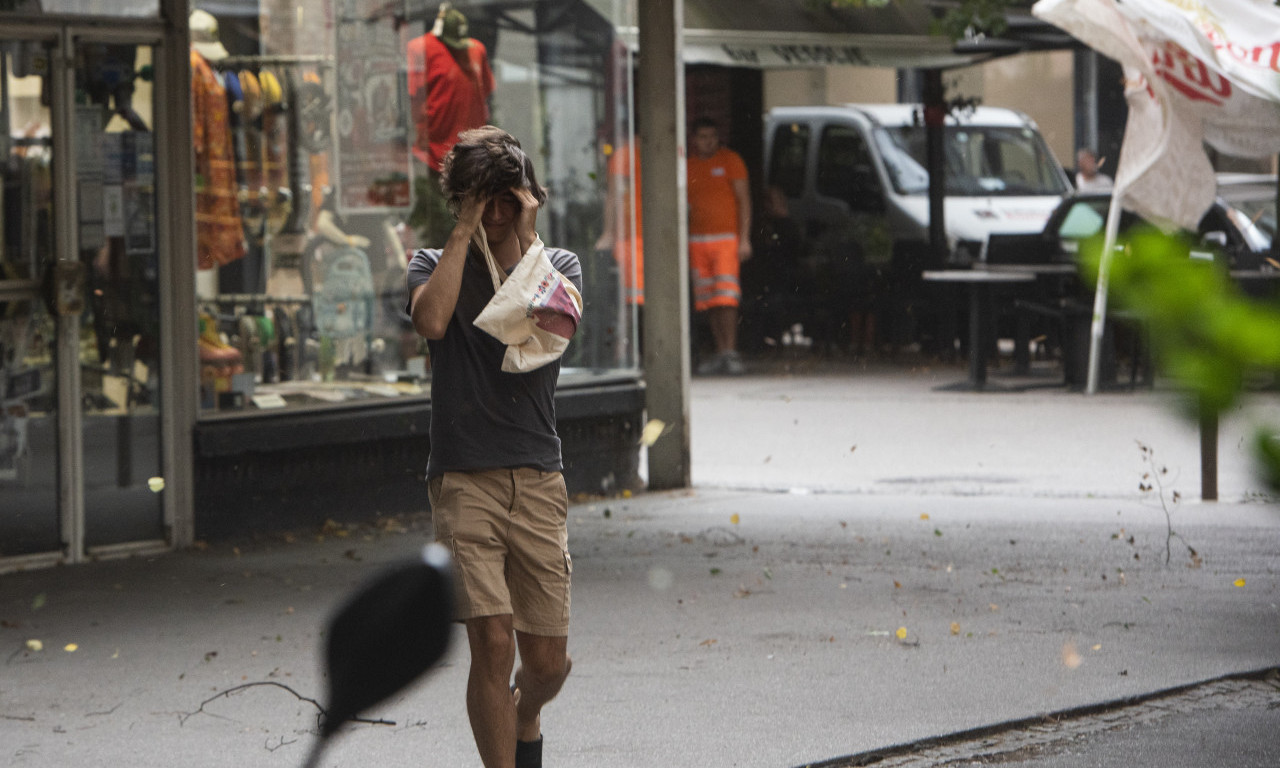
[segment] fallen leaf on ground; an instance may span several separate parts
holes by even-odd
[[[43,644],[41,640],[37,639],[28,639],[25,644],[27,649],[34,652],[39,652],[43,650]]]
[[[703,641],[698,645],[703,646],[710,646],[716,644],[718,641],[714,638],[710,638]]]
[[[1244,578],[1240,578],[1233,582],[1235,587],[1242,587],[1246,586],[1246,581]]]
[[[64,652],[72,653],[78,650],[78,645],[74,643],[70,643],[64,646]]]
[[[1082,659],[1073,642],[1066,642],[1062,649],[1062,660],[1064,665],[1069,669],[1077,669],[1082,663]]]
[[[931,516],[927,513],[921,513],[920,518],[922,520],[929,520]]]
[[[907,636],[908,633],[906,627],[900,627],[896,632],[896,637],[900,640],[904,640]]]
[[[961,630],[960,624],[957,622],[952,622],[950,626],[950,633],[953,635],[959,635]]]
[[[736,525],[740,523],[740,516],[736,513],[730,516],[730,523]]]

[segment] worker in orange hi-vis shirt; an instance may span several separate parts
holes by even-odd
[[[638,146],[633,149],[631,144],[621,144],[607,150],[608,193],[604,210],[604,229],[596,245],[596,250],[611,250],[620,270],[627,303],[643,307],[644,302],[643,247],[639,150]]]
[[[740,299],[739,264],[752,256],[750,241],[751,202],[746,167],[737,153],[721,145],[719,129],[713,121],[704,118],[693,122],[690,154],[687,163],[687,194],[689,209],[689,258],[694,284],[695,311],[706,312],[716,350],[715,355],[698,365],[697,373],[739,375],[745,370],[736,348],[738,315]]]

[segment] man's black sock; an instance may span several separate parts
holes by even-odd
[[[542,768],[542,747],[543,741],[541,737],[538,740],[530,742],[517,740],[516,745],[516,768]]]

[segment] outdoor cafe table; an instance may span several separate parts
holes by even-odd
[[[1233,269],[1229,271],[1229,276],[1240,288],[1245,294],[1255,298],[1266,299],[1274,299],[1276,294],[1277,281],[1280,281],[1280,270],[1272,268],[1268,265],[1266,267],[1257,269]]]
[[[992,302],[992,286],[1035,282],[1035,273],[1020,271],[977,269],[954,269],[947,270],[923,271],[922,280],[929,282],[960,284],[968,288],[969,310],[969,375],[966,381],[944,386],[938,389],[965,391],[978,391],[998,389],[987,381],[987,330],[993,313]]]
[[[984,267],[987,271],[1020,274],[1029,274],[1033,276],[1050,276],[1055,275],[1059,276],[1074,275],[1079,271],[1079,267],[1073,263],[1055,262],[1047,263],[1024,263],[990,264]]]

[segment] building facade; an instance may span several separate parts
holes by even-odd
[[[439,199],[430,139],[481,119],[500,125],[523,141],[552,196],[539,221],[542,238],[580,254],[586,284],[584,321],[564,360],[556,409],[571,493],[606,494],[639,487],[645,392],[639,350],[643,281],[638,149],[644,124],[637,104],[637,0],[536,0],[456,3],[462,27],[435,0],[0,0],[0,516],[0,570],[150,552],[188,545],[198,538],[423,510],[430,404],[427,350],[406,322],[405,265],[414,248],[439,245],[451,222]],[[760,185],[762,115],[774,105],[918,99],[913,67],[947,67],[955,93],[1030,112],[1064,163],[1076,146],[1118,147],[1120,129],[1092,93],[1115,78],[1082,52],[1036,52],[977,65],[925,31],[929,15],[909,0],[884,8],[837,12],[800,0],[763,4],[770,14],[743,15],[731,0],[686,0],[685,114],[715,118]],[[1029,67],[1037,86],[1020,85]],[[1048,99],[1071,89],[1075,100]]]
[[[484,118],[516,134],[534,159],[552,200],[538,222],[543,239],[581,254],[586,284],[584,322],[564,361],[556,409],[571,493],[606,493],[637,486],[643,390],[619,267],[611,249],[599,249],[605,156],[618,123],[614,39],[624,8],[566,0],[467,6],[462,27],[439,28],[440,4],[362,0],[0,0],[0,156],[4,157],[0,269],[0,570],[134,554],[185,546],[200,537],[424,510],[430,381],[425,347],[406,322],[405,268],[409,255],[449,228],[425,151],[427,122],[458,112],[463,99],[427,105],[409,89],[415,77],[444,75],[478,90]],[[410,43],[433,32],[437,56],[425,72]]]

